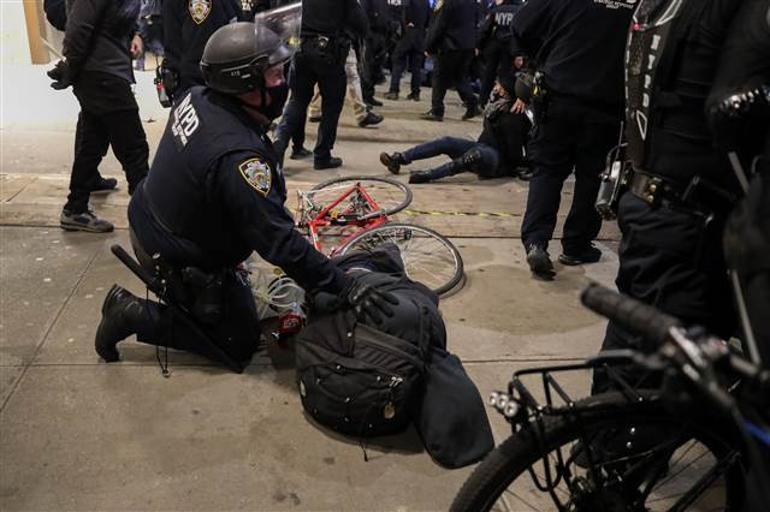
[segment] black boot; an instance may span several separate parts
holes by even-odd
[[[383,152],[380,155],[380,162],[387,167],[388,170],[393,174],[399,174],[401,165],[405,165],[406,163],[401,153],[397,152],[390,154]]]
[[[428,170],[419,170],[417,171],[411,171],[409,179],[409,183],[414,184],[428,183],[433,180],[432,172]]]
[[[102,307],[102,319],[97,330],[95,340],[95,351],[107,362],[119,361],[119,354],[116,348],[116,344],[134,333],[144,341],[158,337],[159,315],[155,304],[147,304],[143,301],[118,285],[113,285],[106,297]]]

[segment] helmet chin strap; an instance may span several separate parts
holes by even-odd
[[[240,100],[241,106],[246,110],[253,119],[262,125],[269,125],[272,121],[260,111],[258,106],[256,107],[249,103],[241,99]],[[265,101],[265,93],[264,89],[261,89],[260,92],[261,105],[263,105]]]

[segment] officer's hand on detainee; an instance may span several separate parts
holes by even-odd
[[[513,104],[510,111],[515,114],[521,114],[526,108],[526,103],[520,99],[517,98],[517,99]]]
[[[65,60],[60,60],[55,66],[55,67],[47,72],[47,75],[54,81],[51,85],[52,88],[56,90],[61,90],[65,89],[71,85],[71,75],[69,66]]]
[[[340,298],[354,308],[357,318],[362,321],[372,320],[377,326],[383,322],[383,316],[392,317],[394,312],[391,306],[399,303],[398,299],[391,293],[380,290],[372,286],[362,282],[354,276],[349,278],[349,281],[340,293]]]
[[[142,55],[143,51],[143,41],[140,35],[136,34],[133,38],[130,45],[130,54],[132,59],[136,59]]]

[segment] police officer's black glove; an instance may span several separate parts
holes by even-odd
[[[358,319],[365,322],[371,321],[378,325],[383,322],[383,317],[392,317],[394,313],[392,306],[398,305],[399,301],[394,295],[388,292],[380,290],[359,280],[356,276],[351,276],[339,296],[343,301],[353,307],[355,313]]]
[[[71,85],[71,74],[69,66],[66,60],[60,60],[53,69],[49,70],[47,74],[54,82],[50,84],[53,89],[57,90],[61,90],[65,89]]]

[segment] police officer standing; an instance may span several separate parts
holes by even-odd
[[[564,226],[562,243],[563,251],[559,259],[566,266],[598,261],[602,252],[591,244],[601,228],[601,218],[594,207],[607,152],[618,142],[623,103],[623,52],[635,0],[529,0],[513,18],[513,46],[535,60],[540,77],[539,94],[534,101],[535,117],[534,133],[530,145],[530,155],[534,168],[534,174],[529,186],[527,205],[522,227],[522,240],[527,252],[527,261],[534,275],[549,279],[555,274],[547,249],[555,228],[563,183],[574,169],[575,183],[572,205]]]
[[[763,68],[767,78],[768,52],[752,55],[739,45],[729,44],[730,39],[739,42],[752,32],[770,34],[770,23],[761,28],[762,13],[769,14],[768,0],[694,0],[657,2],[642,0],[636,11],[627,50],[629,57],[626,67],[626,134],[632,171],[628,179],[628,189],[618,200],[618,217],[623,236],[619,251],[619,269],[616,283],[620,291],[678,318],[685,324],[699,324],[725,340],[735,333],[736,319],[722,246],[725,219],[741,193],[739,182],[726,154],[719,150],[707,120],[707,99],[719,85],[729,90],[738,85],[750,85],[750,72]],[[602,349],[637,347],[636,338],[612,322],[608,326]],[[613,385],[602,372],[594,375],[594,392],[604,391]],[[642,383],[643,373],[626,368],[621,374],[632,384]],[[719,84],[716,79],[723,70],[733,76]],[[757,152],[752,150],[741,164],[746,165]],[[766,134],[767,123],[764,119],[762,129],[750,132]],[[723,135],[737,131],[732,125],[728,130],[716,130]],[[752,133],[744,132],[747,136],[741,143],[750,142]]]
[[[147,173],[149,149],[138,111],[138,106],[131,88],[134,78],[131,59],[141,54],[141,46],[134,37],[138,28],[137,21],[141,6],[139,0],[128,0],[119,3],[109,0],[74,0],[67,3],[67,21],[63,44],[64,58],[48,75],[55,80],[51,87],[61,91],[71,85],[81,108],[76,129],[74,158],[67,201],[60,216],[60,224],[63,229],[72,231],[107,232],[114,230],[112,224],[96,216],[89,209],[90,193],[114,190],[117,180],[101,178],[98,167],[110,146],[125,171],[130,195]]]
[[[401,9],[399,18],[402,34],[396,45],[392,56],[391,81],[389,91],[385,96],[386,99],[397,100],[399,95],[401,77],[408,61],[411,75],[411,92],[406,98],[410,100],[419,101],[420,95],[421,74],[424,48],[425,32],[429,20],[430,6],[427,0],[403,0],[404,4]]]
[[[467,109],[462,119],[469,119],[480,114],[477,98],[471,88],[469,80],[469,70],[474,56],[477,16],[477,3],[473,0],[437,0],[427,33],[425,45],[427,57],[432,55],[434,64],[432,89],[431,110],[421,116],[424,120],[443,121],[444,111],[444,99],[448,88],[455,87]]]
[[[342,166],[342,159],[331,155],[336,137],[337,127],[344,100],[347,80],[345,69],[345,64],[351,45],[351,38],[363,38],[367,32],[367,20],[364,12],[357,0],[302,0],[303,10],[300,49],[294,57],[290,73],[291,97],[276,131],[276,148],[281,162],[292,135],[304,122],[308,106],[314,97],[314,87],[318,85],[322,100],[322,114],[314,154],[314,168],[318,170]]]
[[[165,302],[183,306],[190,314],[136,297],[116,284],[109,292],[102,308],[103,317],[96,334],[95,349],[108,362],[120,359],[115,344],[134,333],[139,341],[191,351],[216,359],[219,351],[243,368],[255,351],[259,335],[258,320],[250,285],[234,268],[254,251],[267,261],[279,267],[309,292],[321,290],[336,294],[363,316],[367,310],[388,313],[387,303],[394,300],[385,292],[378,292],[345,275],[298,232],[284,206],[286,187],[276,154],[266,133],[269,122],[280,114],[288,92],[282,70],[291,53],[286,39],[261,20],[255,33],[255,23],[241,22],[224,26],[212,35],[205,48],[201,66],[208,87],[194,87],[175,104],[148,177],[133,195],[128,210],[132,244],[141,264],[166,282]],[[178,320],[181,313],[200,329]]]
[[[390,17],[388,11],[387,0],[361,0],[361,4],[367,17],[369,29],[361,47],[359,62],[361,63],[361,83],[364,102],[370,106],[383,106],[381,102],[374,97],[376,84],[384,79],[382,68],[387,54],[387,44],[390,28]]]
[[[511,24],[516,13],[523,4],[523,0],[495,0],[495,4],[485,18],[480,28],[478,48],[484,59],[484,71],[479,95],[479,99],[482,110],[488,100],[496,79],[502,74],[512,74],[513,58],[510,47],[511,35]]]
[[[255,12],[267,9],[267,4],[253,0],[164,0],[162,13],[165,53],[163,65],[166,75],[166,92],[171,96],[180,96],[194,85],[205,85],[199,65],[205,45],[211,35],[222,26],[238,21],[253,21]]]

